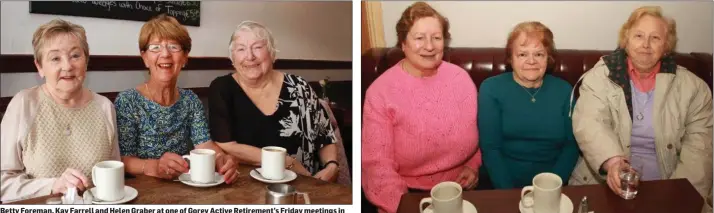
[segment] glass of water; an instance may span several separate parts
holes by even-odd
[[[634,165],[630,164],[627,160],[621,168],[620,173],[620,181],[621,185],[620,186],[621,192],[620,196],[627,200],[634,199],[638,192],[638,188],[640,181],[641,176],[643,171],[641,165]]]

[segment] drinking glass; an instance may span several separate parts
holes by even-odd
[[[638,188],[640,181],[641,176],[643,173],[643,167],[641,164],[637,164],[633,165],[628,161],[626,161],[624,166],[621,167],[620,174],[620,181],[621,185],[620,186],[621,192],[620,196],[627,200],[634,199],[638,192]]]

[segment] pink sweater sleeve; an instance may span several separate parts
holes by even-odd
[[[400,176],[397,172],[398,166],[393,157],[393,115],[386,107],[382,98],[368,92],[366,96],[363,111],[362,150],[362,183],[367,199],[378,207],[381,212],[385,212],[392,213],[396,212],[402,195],[408,191],[406,182]]]
[[[480,146],[478,146],[477,149],[476,153],[466,162],[466,166],[467,166],[477,171],[479,171],[479,169],[482,164],[482,157]],[[474,85],[475,92],[476,91],[474,95],[475,95],[474,101],[476,101],[476,110],[477,114],[475,115],[478,115],[478,102],[477,104],[478,96],[478,92]],[[478,136],[478,128],[476,131],[476,135]],[[477,137],[476,143],[478,144],[478,139]]]
[[[481,165],[482,165],[481,152],[480,147],[475,154],[467,161],[466,166],[475,170],[478,171]]]

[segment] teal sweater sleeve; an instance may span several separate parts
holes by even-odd
[[[562,104],[563,108],[565,131],[567,141],[566,141],[560,154],[553,168],[553,172],[561,177],[564,183],[567,183],[574,168],[577,162],[579,155],[579,149],[576,141],[573,134],[571,117],[568,114],[571,106],[569,97],[563,105]],[[568,85],[562,89],[570,91],[572,87]]]
[[[482,151],[482,158],[483,164],[486,168],[489,176],[495,189],[509,189],[515,187],[512,180],[505,163],[501,151],[501,147],[503,142],[502,133],[501,110],[498,101],[494,92],[499,90],[488,79],[482,83],[478,100],[478,109],[479,111],[477,119],[479,132],[479,141]]]

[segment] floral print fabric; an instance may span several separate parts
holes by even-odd
[[[144,97],[135,88],[119,93],[115,101],[117,116],[118,134],[121,156],[134,156],[144,159],[159,159],[166,151],[182,155],[188,154],[195,146],[210,140],[208,126],[202,104],[197,95],[189,90],[179,89],[180,96],[178,101],[172,105],[165,107]]]

